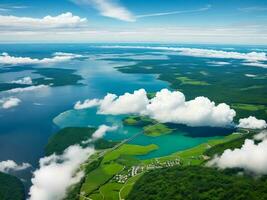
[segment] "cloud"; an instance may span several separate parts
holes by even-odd
[[[92,138],[87,139],[89,140],[82,141],[83,144],[87,144],[95,141],[99,139],[104,137],[107,131],[108,132],[114,131],[118,129],[118,126],[114,126],[100,125],[96,131],[92,134]]]
[[[78,145],[72,145],[66,149],[62,155],[52,155],[47,157],[41,158],[39,162],[40,168],[34,171],[32,181],[33,184],[30,189],[29,194],[29,200],[60,200],[64,198],[66,194],[68,188],[72,185],[80,181],[84,174],[82,170],[80,170],[80,165],[86,161],[90,155],[91,155],[95,152],[93,148],[90,147],[84,148]]]
[[[245,62],[241,64],[247,66],[260,67],[267,68],[267,64],[260,62],[255,62],[257,61],[253,62]]]
[[[230,25],[204,26],[200,24],[196,25],[183,26],[182,24],[173,26],[166,24],[164,26],[156,27],[152,25],[144,27],[134,26],[129,27],[126,29],[120,29],[116,27],[107,26],[103,27],[91,27],[87,25],[84,27],[49,29],[26,29],[15,31],[7,26],[4,30],[0,28],[0,42],[18,42],[22,43],[29,42],[29,43],[38,41],[50,43],[53,42],[79,42],[88,43],[92,41],[104,43],[102,42],[108,42],[126,43],[139,41],[140,42],[147,42],[156,43],[160,42],[165,43],[182,43],[186,42],[195,43],[204,43],[202,42],[221,44],[251,44],[253,45],[258,44],[262,45],[267,43],[266,35],[267,29],[265,24],[246,24]]]
[[[134,15],[125,7],[118,2],[117,1],[109,0],[73,0],[71,1],[79,5],[86,5],[93,6],[95,9],[99,11],[102,16],[108,17],[120,20],[129,22],[133,22],[137,20],[136,19]]]
[[[74,108],[74,109],[78,110],[83,109],[94,107],[100,105],[100,100],[96,99],[91,99],[93,100],[88,99],[83,102],[79,101],[75,103]]]
[[[248,118],[239,119],[239,123],[237,127],[243,128],[256,129],[263,129],[267,127],[267,124],[265,120],[257,119],[257,118],[253,116],[249,116]]]
[[[41,64],[48,64],[52,63],[61,62],[67,61],[72,59],[82,57],[82,56],[78,54],[66,53],[61,52],[57,52],[53,54],[53,57],[49,58],[42,58],[42,59],[27,57],[21,57],[11,56],[7,53],[3,52],[5,53],[0,54],[0,64],[13,65],[22,65]]]
[[[8,97],[10,98],[6,98],[0,99],[0,105],[3,109],[7,109],[18,106],[21,102],[21,100],[17,98],[13,97]]]
[[[0,12],[5,12],[10,11],[10,9],[1,7],[0,10]]]
[[[255,135],[254,135],[253,139],[259,141],[266,140],[267,138],[267,131],[265,130],[263,131],[262,131],[259,133]]]
[[[49,15],[42,18],[19,17],[18,16],[6,15],[0,15],[0,29],[17,30],[31,30],[35,29],[38,30],[42,30],[60,28],[71,28],[80,27],[84,26],[87,22],[87,18],[80,18],[79,16],[75,16],[71,13],[70,12],[66,12],[56,16],[51,16]]]
[[[23,78],[13,81],[10,82],[12,83],[21,84],[32,85],[33,83],[31,77],[23,77]]]
[[[76,103],[74,108],[87,108],[97,106],[99,106],[99,111],[97,111],[101,114],[111,114],[115,115],[122,114],[137,114],[143,111],[146,107],[148,103],[148,100],[146,92],[144,89],[141,89],[136,91],[135,90],[133,94],[127,93],[123,94],[125,95],[117,96],[118,95],[108,93],[103,99],[95,99],[91,100],[89,99],[84,101],[84,103],[80,104],[80,101]]]
[[[17,163],[12,160],[7,160],[5,161],[1,161],[0,164],[0,172],[9,173],[11,171],[19,171],[24,170],[32,166],[28,163],[17,164]]]
[[[18,9],[22,9],[29,8],[27,6],[19,5],[12,5],[4,4],[0,4],[0,12],[8,12],[12,10]]]
[[[209,5],[205,6],[205,7],[193,10],[185,10],[175,11],[167,12],[153,13],[141,15],[137,15],[136,18],[140,18],[153,17],[161,16],[172,15],[179,14],[194,13],[206,11],[210,9],[211,7],[211,5]]]
[[[245,76],[250,77],[257,77],[257,75],[251,74],[245,74]]]
[[[185,124],[189,126],[217,126],[222,127],[231,125],[234,117],[236,113],[227,104],[221,103],[216,106],[214,102],[205,97],[198,97],[190,101],[186,101],[184,94],[178,91],[172,92],[166,89],[164,89],[159,92],[157,92],[155,97],[151,99],[150,104],[147,105],[146,111],[143,112],[152,118],[157,120],[161,122],[169,122],[181,124]]]
[[[178,49],[182,52],[179,54],[183,55],[199,57],[219,58],[237,59],[241,59],[254,61],[261,60],[267,60],[266,53],[262,52],[260,53],[258,52],[242,53],[230,51],[213,50],[207,49],[189,48],[180,48]]]
[[[197,57],[216,58],[234,59],[238,59],[257,62],[255,61],[267,61],[267,57],[265,52],[257,52],[243,53],[231,51],[214,50],[210,49],[190,48],[175,47],[153,46],[122,46],[116,45],[118,46],[102,46],[102,48],[111,48],[140,49],[148,49],[157,50],[168,51],[172,51],[179,52],[176,54],[180,55]]]
[[[110,114],[114,115],[123,114],[134,114],[145,115],[157,120],[160,122],[170,122],[180,124],[185,124],[189,126],[205,126],[220,127],[231,126],[236,112],[226,104],[222,103],[217,105],[205,97],[198,97],[190,101],[186,101],[184,94],[177,91],[172,92],[167,89],[162,89],[161,91],[157,92],[155,97],[149,100],[146,92],[144,89],[140,89],[131,94],[126,92],[124,95],[118,96],[114,94],[108,94],[102,99],[93,99],[91,103],[90,100],[86,100],[86,104],[90,106],[98,106],[98,114]]]
[[[107,133],[105,132],[113,131],[117,130],[118,127],[116,126],[112,126],[103,125],[99,126],[99,128],[93,133],[92,138],[95,139],[99,139],[103,137],[105,137],[103,136]]]
[[[208,162],[208,166],[215,166],[222,169],[229,168],[241,168],[254,173],[259,174],[267,174],[267,142],[266,137],[263,141],[257,144],[252,140],[248,139],[245,140],[245,142],[240,149],[237,148],[233,150],[228,149],[224,151],[222,155],[214,158],[210,161]]]
[[[142,18],[153,17],[171,15],[179,14],[194,13],[206,11],[210,9],[212,5],[208,5],[204,7],[198,9],[190,10],[181,10],[177,11],[165,12],[152,13],[140,15],[135,15],[125,7],[118,2],[119,1],[109,0],[70,0],[73,2],[79,5],[87,5],[92,6],[97,10],[99,11],[102,16],[108,17],[124,21],[130,22],[134,22],[138,19]]]
[[[239,8],[240,11],[247,12],[258,12],[267,11],[267,7],[264,7],[260,6],[262,7],[258,6],[251,6],[253,7],[249,7]]]
[[[99,113],[104,114],[111,114],[115,115],[122,114],[136,114],[141,112],[145,110],[147,103],[148,105],[148,100],[146,92],[143,88],[139,90],[135,90],[133,94],[127,93],[123,94],[125,95],[118,96],[114,94],[107,94],[101,102],[100,106],[99,107]]]
[[[230,62],[216,61],[210,61],[207,63],[215,66],[220,66],[232,64]]]
[[[11,93],[18,93],[32,91],[44,89],[50,88],[48,87],[50,86],[46,85],[41,84],[41,85],[32,86],[21,88],[14,88],[6,91],[4,92]]]

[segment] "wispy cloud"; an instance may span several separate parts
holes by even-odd
[[[251,7],[247,7],[239,8],[240,11],[247,12],[256,12],[267,11],[267,7],[255,6]]]
[[[0,8],[0,12],[6,12],[10,10],[10,9],[5,8],[1,7]]]
[[[247,26],[243,25],[227,26],[171,26],[153,27],[150,25],[147,27],[130,27],[126,29],[120,29],[112,27],[105,27],[91,28],[87,27],[79,28],[69,28],[33,30],[26,30],[13,31],[13,30],[0,27],[0,42],[55,42],[93,42],[91,41],[100,42],[137,42],[135,41],[143,42],[182,43],[187,42],[196,43],[200,43],[233,44],[267,44],[267,27],[263,25],[261,26]]]
[[[17,9],[24,9],[29,7],[27,6],[22,5],[18,5],[4,4],[0,4],[0,12],[6,12]]]
[[[202,8],[191,10],[181,10],[177,11],[165,12],[153,13],[141,15],[137,15],[136,18],[140,18],[153,17],[161,16],[170,15],[181,14],[192,13],[196,13],[205,11],[209,10],[212,6],[210,5],[208,5]]]
[[[73,2],[79,5],[91,6],[98,10],[102,16],[108,17],[120,20],[129,22],[133,22],[136,21],[136,17],[125,7],[118,2],[116,1],[117,2],[110,0],[70,0]]]
[[[173,15],[177,14],[194,13],[206,11],[210,9],[212,5],[208,5],[204,7],[198,9],[190,10],[180,10],[168,12],[162,12],[154,13],[139,15],[135,15],[129,10],[117,1],[109,0],[70,0],[73,2],[79,5],[91,6],[98,10],[102,16],[108,17],[124,21],[130,22],[134,22],[139,18],[154,17],[158,16]]]
[[[101,46],[102,48],[106,48],[137,49],[148,49],[153,50],[168,51],[172,51],[177,52],[177,55],[189,56],[196,57],[217,58],[236,59],[245,60],[250,62],[263,61],[267,61],[267,56],[265,52],[254,52],[244,53],[233,51],[226,51],[210,49],[192,48],[177,47],[161,46],[138,46],[132,45],[134,46],[120,45],[111,46],[113,45],[109,46]],[[224,62],[219,64],[229,64]]]

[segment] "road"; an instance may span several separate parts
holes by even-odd
[[[143,134],[143,131],[141,131],[137,133],[129,138],[126,139],[120,142],[120,143],[109,149],[101,151],[97,157],[95,158],[90,160],[90,162],[92,162],[96,160],[97,160],[102,157],[107,153],[114,151],[116,149],[117,149],[124,144],[129,142],[131,141],[140,135]],[[156,125],[155,123],[153,126]]]

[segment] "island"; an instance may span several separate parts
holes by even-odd
[[[123,119],[123,123],[124,125],[133,126],[143,127],[143,131],[145,135],[154,137],[163,135],[171,133],[174,130],[170,128],[169,128],[167,124],[157,122],[157,121],[145,116],[140,116],[132,115],[134,116],[129,116]]]
[[[79,82],[83,79],[81,75],[75,74],[76,71],[71,69],[48,68],[40,68],[28,67],[25,69],[29,70],[33,70],[33,73],[40,75],[41,77],[32,79],[32,84],[21,84],[9,82],[0,82],[0,92],[9,90],[17,88],[24,88],[32,86],[45,85],[47,85],[53,87],[63,86],[72,85],[81,85],[83,84]],[[24,66],[20,69],[17,69],[15,66],[13,70],[13,68],[8,68],[3,72],[19,72],[25,70]],[[1,69],[0,72],[1,74]]]
[[[144,134],[149,136],[153,136],[154,137],[163,135],[171,133],[174,130],[170,129],[167,125],[160,123],[156,123],[158,124],[148,125],[143,128],[144,130]]]
[[[0,199],[3,200],[24,200],[25,198],[25,191],[24,186],[21,180],[14,176],[4,173],[0,172]]]

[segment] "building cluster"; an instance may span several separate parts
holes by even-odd
[[[172,167],[176,165],[180,165],[180,161],[179,159],[164,161],[166,162],[160,162],[156,159],[154,162],[147,165],[135,166],[133,166],[127,170],[125,170],[118,174],[114,176],[114,181],[120,183],[125,183],[128,179],[137,175],[143,172],[147,171],[161,168]]]

